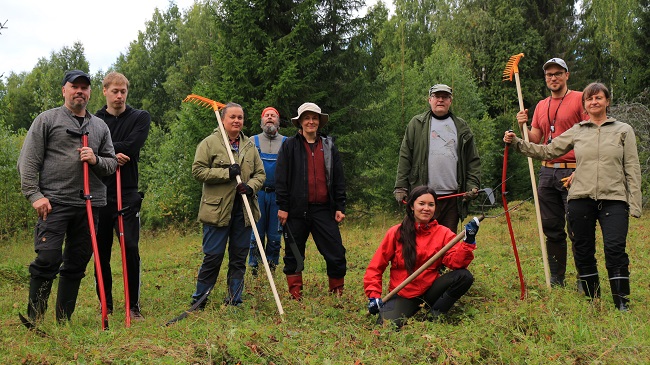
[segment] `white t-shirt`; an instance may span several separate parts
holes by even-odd
[[[431,117],[431,127],[429,137],[428,174],[428,186],[434,189],[437,194],[449,194],[457,192],[458,187],[457,176],[457,167],[458,157],[457,152],[458,148],[457,131],[456,127],[451,117],[441,120]]]

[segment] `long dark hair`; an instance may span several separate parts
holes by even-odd
[[[416,246],[415,221],[414,212],[414,202],[421,196],[427,194],[432,194],[437,205],[437,196],[434,190],[426,186],[420,186],[413,189],[410,193],[407,200],[407,211],[405,216],[399,229],[399,235],[398,240],[402,245],[402,250],[406,268],[408,273],[412,273],[415,271],[416,255],[417,257]]]

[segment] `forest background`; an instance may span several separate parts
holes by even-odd
[[[578,91],[592,81],[603,81],[614,94],[611,114],[636,129],[642,166],[644,196],[648,197],[650,157],[650,57],[650,0],[568,0],[394,0],[394,14],[380,1],[360,17],[363,0],[225,0],[197,2],[182,12],[172,1],[167,9],[156,9],[145,29],[115,61],[111,69],[93,74],[92,96],[88,108],[93,113],[105,103],[100,89],[103,76],[112,69],[123,73],[131,80],[128,104],[150,111],[154,125],[141,157],[141,185],[146,194],[142,217],[145,228],[154,230],[171,226],[193,228],[202,188],[190,174],[196,144],[213,130],[217,122],[212,112],[181,101],[191,92],[222,102],[234,101],[244,106],[247,136],[259,133],[259,113],[265,106],[274,105],[282,114],[284,135],[294,135],[295,129],[288,121],[304,101],[316,102],[332,118],[324,132],[335,137],[345,168],[350,213],[359,217],[378,211],[397,211],[392,195],[399,146],[409,118],[427,110],[427,88],[436,83],[446,83],[454,88],[453,112],[468,121],[475,134],[482,161],[482,187],[494,187],[500,182],[503,154],[502,131],[516,127],[515,115],[519,108],[514,82],[502,82],[502,73],[510,56],[524,52],[519,66],[524,102],[531,118],[536,102],[548,95],[541,66],[550,57],[565,58],[571,72],[569,87]],[[31,71],[0,76],[0,240],[32,229],[33,210],[20,193],[16,162],[26,131],[39,112],[62,105],[59,83],[66,69],[90,70],[83,44],[77,43],[40,59]],[[527,198],[531,193],[526,160],[517,154],[509,159],[509,199]]]

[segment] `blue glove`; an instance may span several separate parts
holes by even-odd
[[[469,244],[476,244],[475,237],[479,229],[479,226],[480,222],[477,217],[474,217],[473,220],[472,220],[465,225],[465,242]]]
[[[384,305],[381,299],[382,298],[369,298],[368,309],[369,313],[372,314],[377,314],[380,312],[380,308]]]

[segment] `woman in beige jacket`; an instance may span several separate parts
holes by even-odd
[[[504,136],[504,141],[526,156],[547,160],[563,155],[571,149],[575,151],[577,165],[574,174],[568,180],[568,219],[575,236],[575,260],[585,295],[593,299],[600,296],[599,278],[595,253],[595,241],[596,221],[600,224],[603,236],[605,259],[614,302],[617,309],[624,311],[629,310],[629,260],[626,250],[626,240],[629,223],[629,215],[640,218],[642,205],[640,168],[634,131],[630,125],[607,116],[612,96],[606,86],[600,83],[591,83],[583,91],[583,105],[589,116],[589,120],[578,123],[547,145],[536,145],[517,138],[513,132],[507,131]]]

